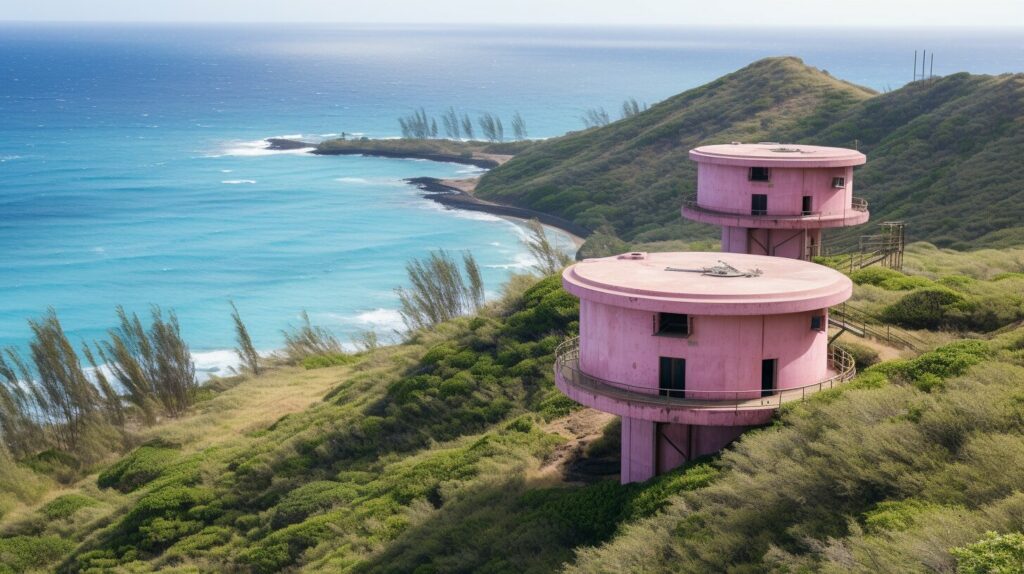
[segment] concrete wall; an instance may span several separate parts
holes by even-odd
[[[649,390],[656,395],[659,383],[659,357],[686,358],[686,387],[688,391],[752,391],[760,388],[762,359],[778,359],[777,388],[793,388],[815,383],[827,377],[827,332],[810,329],[811,315],[825,314],[827,310],[766,316],[693,316],[693,333],[687,338],[653,336],[656,313],[612,306],[583,299],[580,312],[580,368],[587,374],[613,382]],[[738,395],[710,394],[693,398],[733,398]],[[744,393],[737,396],[752,398],[759,394]]]
[[[699,206],[708,209],[730,213],[751,214],[751,194],[766,194],[768,198],[767,215],[800,215],[802,210],[802,196],[812,196],[812,212],[824,215],[842,215],[850,209],[853,185],[853,167],[812,169],[772,168],[770,182],[758,182],[748,181],[748,167],[698,163],[697,198]],[[832,188],[832,177],[845,177],[847,186],[843,189]]]

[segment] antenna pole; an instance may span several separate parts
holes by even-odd
[[[921,76],[920,74],[921,79],[924,79],[925,75],[925,65],[927,57],[927,50],[923,50],[922,53],[922,65]]]
[[[933,75],[934,67],[934,51],[931,56],[930,61],[929,78],[931,78],[935,75]]]
[[[914,67],[913,78],[912,82],[917,80],[917,76],[916,78],[917,70],[917,60],[918,52],[919,51],[915,50],[914,55]]]

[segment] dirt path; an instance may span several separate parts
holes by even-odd
[[[875,339],[868,337],[859,337],[847,332],[839,337],[839,341],[845,342],[856,343],[871,348],[877,352],[881,361],[886,361],[903,358],[914,355],[913,351],[902,350],[898,348],[887,345]]]
[[[547,432],[558,434],[566,438],[566,442],[555,449],[543,462],[537,471],[537,477],[542,478],[562,480],[566,470],[567,465],[582,454],[588,444],[600,437],[605,426],[610,422],[615,419],[615,415],[587,408],[583,408],[567,416],[548,423],[543,429]]]

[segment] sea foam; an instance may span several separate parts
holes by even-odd
[[[271,136],[271,138],[249,141],[238,141],[227,143],[220,153],[210,155],[209,157],[222,157],[226,156],[239,157],[247,157],[277,155],[302,155],[307,154],[316,148],[312,146],[295,149],[281,150],[270,149],[270,144],[268,139],[300,139],[302,135],[285,135],[283,136]]]

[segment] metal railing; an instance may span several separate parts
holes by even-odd
[[[784,403],[802,400],[819,391],[833,388],[852,379],[857,374],[853,357],[844,350],[834,347],[829,348],[828,365],[836,374],[817,383],[794,388],[763,390],[759,388],[754,389],[721,391],[717,390],[664,390],[656,388],[638,386],[604,380],[584,373],[579,366],[579,338],[575,337],[562,342],[556,349],[556,374],[569,385],[613,398],[656,405],[695,409],[734,410],[779,408]]]
[[[859,337],[879,339],[895,347],[919,352],[926,345],[920,338],[909,332],[887,324],[881,319],[859,308],[845,302],[829,309],[829,325],[844,331],[849,332]]]
[[[832,220],[844,218],[844,213],[836,213],[824,214],[819,211],[802,211],[797,214],[772,214],[761,211],[727,211],[706,207],[699,204],[695,198],[683,199],[683,207],[694,212],[714,216],[732,216],[749,217],[768,220]],[[866,199],[858,197],[852,197],[851,211],[868,212],[868,203]]]

